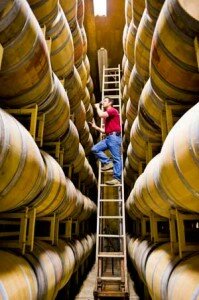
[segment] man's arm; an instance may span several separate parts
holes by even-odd
[[[100,109],[99,105],[101,104],[98,103],[96,104],[95,105],[97,112],[98,116],[101,118],[107,118],[109,116],[107,112]]]
[[[91,128],[93,128],[102,133],[105,133],[105,129],[97,126],[94,121],[88,123],[93,127]]]

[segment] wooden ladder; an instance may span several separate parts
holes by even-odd
[[[122,299],[129,299],[127,273],[126,248],[125,208],[124,203],[124,186],[123,171],[121,178],[121,183],[113,186],[107,185],[105,182],[108,176],[110,176],[112,171],[101,171],[101,164],[99,161],[98,190],[97,229],[96,250],[97,278],[94,293],[94,298],[95,300],[108,297]],[[120,68],[119,64],[117,68],[103,68],[102,89],[102,98],[103,100],[106,96],[114,99],[114,103],[113,107],[117,108],[120,114],[120,121],[122,125],[121,114],[121,104],[120,81]]]

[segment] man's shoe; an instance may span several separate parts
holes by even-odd
[[[110,185],[117,185],[121,184],[120,180],[119,180],[115,178],[111,180],[105,182],[105,184]]]
[[[106,164],[102,167],[101,168],[102,171],[106,171],[109,170],[113,168],[113,163],[112,162],[108,162],[110,163]]]

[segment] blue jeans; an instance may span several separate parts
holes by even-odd
[[[111,153],[113,161],[113,177],[120,180],[121,178],[122,167],[121,152],[121,145],[122,139],[121,141],[121,136],[111,135],[109,135],[92,147],[91,151],[95,154],[98,159],[104,164],[108,164],[111,161],[110,158],[103,152],[108,149]]]

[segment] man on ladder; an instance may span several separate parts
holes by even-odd
[[[102,102],[103,108],[104,110],[100,109],[100,103],[95,104],[96,109],[99,117],[104,119],[104,128],[99,127],[93,122],[91,123],[92,127],[101,132],[106,134],[105,138],[92,147],[92,151],[100,161],[104,164],[100,170],[105,171],[113,168],[113,179],[105,182],[105,184],[111,185],[115,185],[120,184],[121,180],[122,167],[121,152],[121,144],[122,140],[121,135],[121,130],[120,117],[117,109],[114,108],[113,105],[114,100],[108,97],[105,97]],[[113,162],[111,160],[104,152],[105,150],[109,150],[112,156]]]

